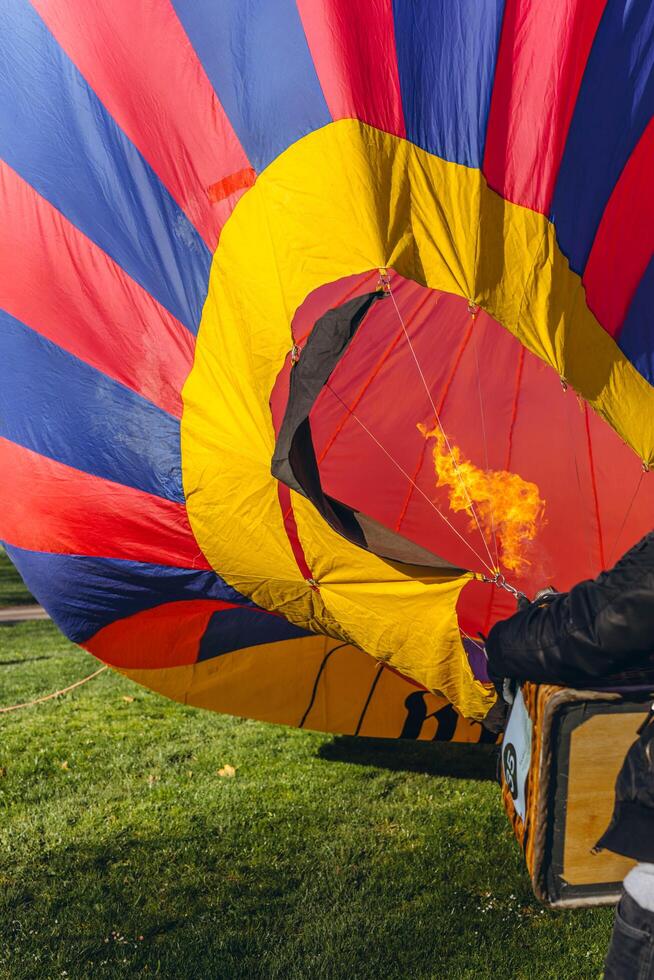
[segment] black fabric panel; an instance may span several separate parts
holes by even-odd
[[[351,509],[327,496],[323,491],[311,433],[309,414],[320,393],[357,331],[370,307],[386,295],[377,291],[356,297],[339,307],[328,311],[316,323],[298,361],[291,370],[288,403],[277,441],[271,469],[273,476],[310,499],[328,523],[343,536],[362,547],[367,548],[365,536]]]
[[[288,402],[272,461],[272,474],[283,483],[314,500],[312,493],[302,483],[310,480],[313,488],[320,485],[308,418],[317,398],[354,336],[370,307],[386,295],[380,291],[357,296],[340,307],[330,310],[317,321],[297,362],[291,370]],[[292,453],[294,440],[300,441],[296,451]],[[315,474],[309,473],[314,468]]]
[[[302,420],[292,440],[288,460],[293,478],[297,480],[297,489],[310,499],[330,525],[350,540],[362,547],[367,547],[367,542],[363,531],[351,509],[337,501],[323,492],[311,431],[309,418]]]
[[[368,548],[377,555],[381,555],[395,562],[400,563],[433,567],[437,566],[441,570],[450,569],[460,575],[463,570],[412,541],[383,525],[371,517],[359,511],[355,511],[357,523],[363,532]]]

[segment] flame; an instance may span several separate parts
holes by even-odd
[[[471,500],[477,518],[492,551],[493,533],[496,539],[503,567],[519,574],[530,563],[524,555],[524,547],[534,539],[544,521],[545,501],[541,498],[538,486],[509,471],[503,470],[482,470],[463,456],[460,449],[445,437],[444,433],[438,425],[431,429],[419,423],[418,428],[426,439],[434,439],[433,458],[437,487],[447,487],[449,492],[449,507],[456,512],[465,511],[470,517],[469,530],[477,530],[477,525],[470,504]]]

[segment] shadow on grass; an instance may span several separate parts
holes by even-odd
[[[12,564],[0,545],[0,606],[8,606],[32,604],[36,601],[24,584],[17,570]]]
[[[35,656],[37,657],[17,658],[5,660],[0,660],[0,667],[22,665],[40,661],[44,661],[52,659],[50,656]]]
[[[331,762],[339,762],[399,771],[415,772],[452,778],[491,781],[496,779],[499,747],[495,745],[400,741],[346,736],[339,736],[321,746],[318,752],[319,757]]]
[[[61,848],[21,868],[0,891],[4,951],[0,951],[0,974],[15,978],[65,976],[72,978],[141,976],[234,978],[375,978],[443,978],[468,976],[590,978],[598,975],[597,940],[605,942],[609,922],[584,912],[566,918],[541,911],[532,900],[525,875],[516,875],[509,845],[491,834],[492,847],[481,848],[440,828],[441,850],[423,850],[421,862],[402,844],[379,846],[366,830],[367,844],[359,837],[333,842],[312,832],[310,821],[299,826],[295,842],[271,839],[265,847],[250,841],[240,850],[235,836],[201,821],[196,834],[137,839],[125,835],[104,845]],[[556,962],[552,973],[545,967],[551,955]],[[583,928],[596,927],[592,938]],[[556,970],[565,962],[570,972]]]

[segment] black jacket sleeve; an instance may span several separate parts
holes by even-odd
[[[619,674],[651,669],[654,673],[654,532],[650,532],[611,569],[590,580],[577,584],[568,594],[562,594],[546,605],[533,604],[523,611],[495,625],[489,635],[486,647],[491,677],[496,678],[508,677],[544,683],[558,683],[582,686]]]

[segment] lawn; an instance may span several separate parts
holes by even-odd
[[[24,585],[14,567],[11,563],[2,547],[0,545],[0,605],[21,605],[34,603],[34,599]]]
[[[598,978],[612,918],[609,910],[560,913],[544,910],[533,898],[523,862],[502,811],[494,777],[494,749],[355,740],[288,729],[202,712],[164,700],[107,671],[66,697],[0,717],[0,978],[165,978],[478,978]],[[49,621],[0,627],[0,705],[16,704],[64,686],[94,671],[97,661],[65,641]]]

